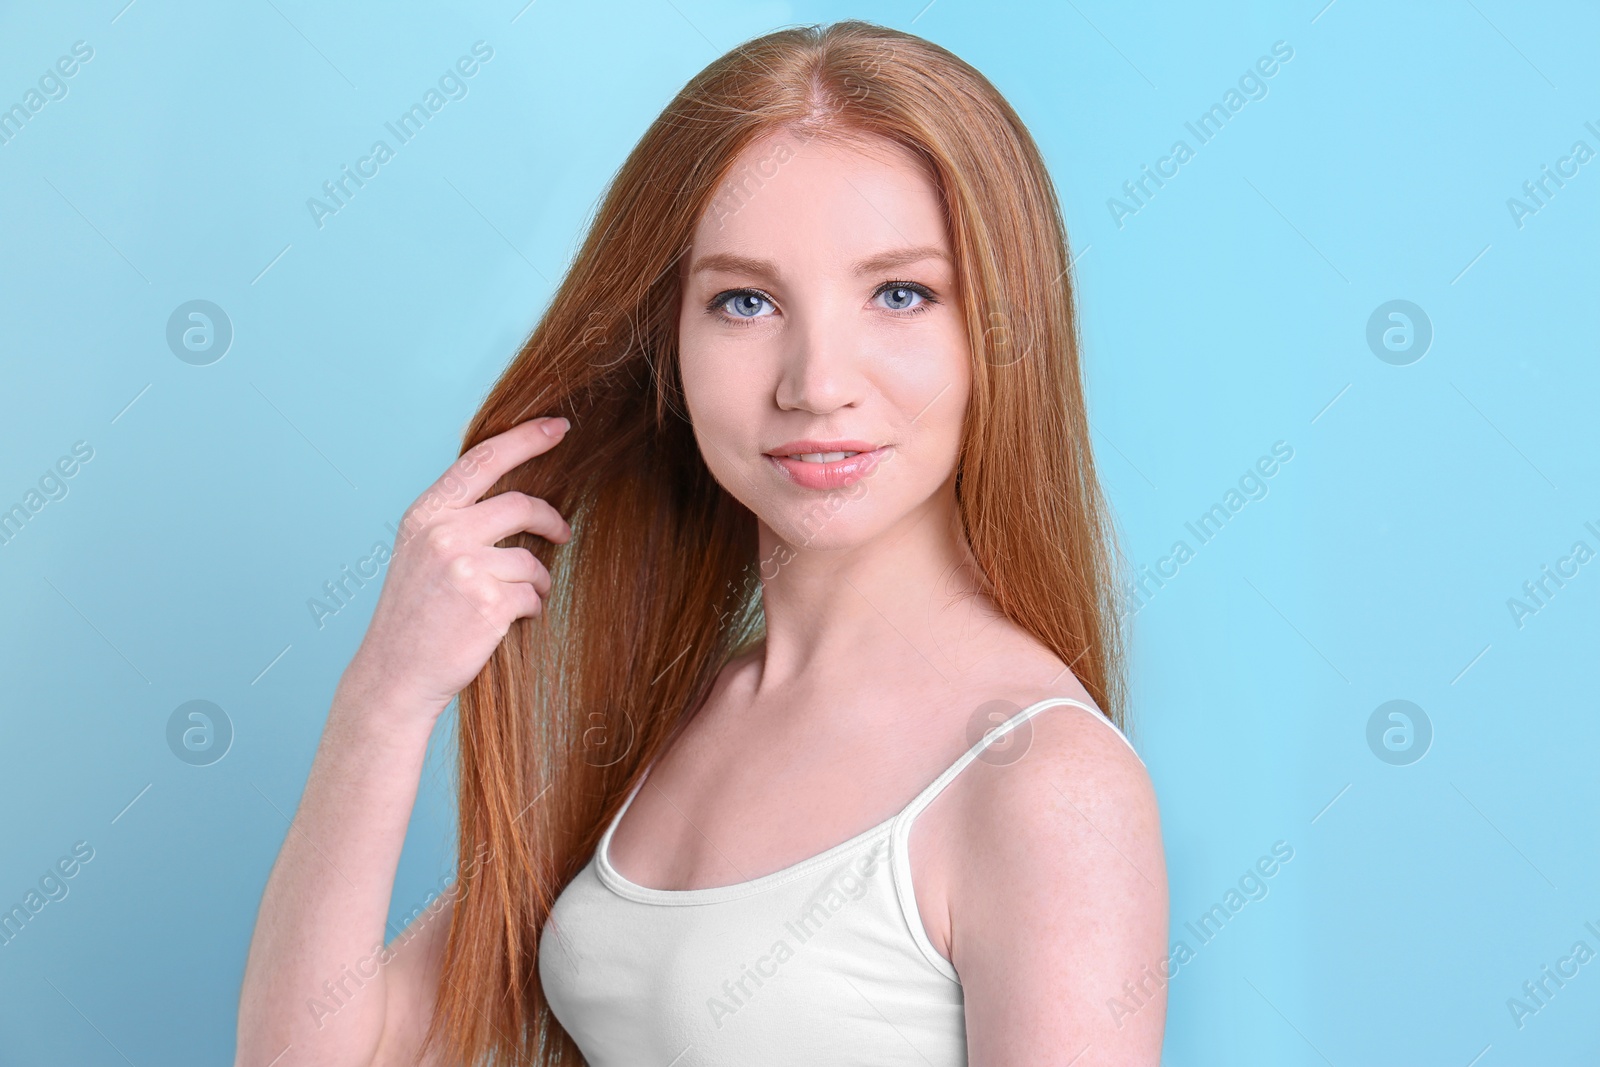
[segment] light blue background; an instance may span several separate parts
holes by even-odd
[[[80,39],[95,55],[0,152],[1,507],[10,507],[80,439],[95,455],[1,552],[4,774],[0,776],[0,907],[9,909],[78,840],[96,855],[0,955],[0,1063],[225,1063],[232,1054],[238,984],[261,890],[303,786],[332,689],[364,630],[376,585],[318,630],[306,606],[453,458],[465,421],[541,312],[605,183],[649,121],[688,77],[735,43],[784,24],[861,16],[929,36],[987,73],[1040,141],[1059,186],[1078,263],[1090,403],[1103,475],[1135,564],[1152,564],[1278,440],[1294,457],[1135,617],[1134,714],[1162,805],[1176,938],[1274,844],[1288,841],[1295,856],[1172,980],[1165,1062],[1176,1065],[1579,1064],[1600,1058],[1600,962],[1590,963],[1519,1030],[1506,1002],[1600,923],[1595,649],[1600,562],[1589,563],[1519,628],[1506,602],[1600,523],[1595,435],[1598,160],[1518,228],[1505,202],[1580,139],[1600,151],[1594,8],[1487,0],[1398,5],[1351,0],[1135,8],[1111,3],[714,3],[697,0],[336,7],[291,0],[225,5],[112,0],[0,12],[0,106],[9,106]],[[320,230],[304,205],[478,39],[495,57]],[[410,913],[449,871],[452,796],[441,728],[394,891],[393,917]],[[198,768],[175,759],[164,736],[172,709],[195,698],[224,707],[237,733],[224,760]],[[1433,722],[1432,749],[1409,767],[1380,762],[1365,740],[1368,715],[1389,699],[1414,700]],[[1432,349],[1407,367],[1380,361],[1365,342],[1368,315],[1391,298],[1415,301],[1433,322]],[[224,307],[236,336],[219,363],[192,367],[167,349],[167,317],[192,298]],[[1295,53],[1205,146],[1184,129],[1279,40]],[[1181,137],[1196,156],[1119,229],[1106,202]]]

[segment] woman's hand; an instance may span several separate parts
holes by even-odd
[[[565,431],[564,419],[535,419],[484,441],[458,460],[405,514],[371,623],[336,692],[301,802],[264,891],[240,994],[237,1064],[278,1064],[287,1047],[294,1050],[286,1063],[365,1064],[410,1060],[418,1043],[413,1006],[432,1005],[448,921],[435,919],[420,942],[399,944],[394,960],[382,956],[395,876],[432,732],[440,712],[476,676],[517,618],[539,614],[552,581],[544,566],[526,548],[495,548],[497,542],[525,530],[565,544],[573,531],[547,502],[514,491],[479,500],[506,472],[556,446]],[[339,1019],[331,1024],[306,1005],[353,967],[366,979],[331,1000]],[[360,968],[375,958],[390,965],[368,974]],[[389,1005],[408,1006],[391,1016]]]
[[[556,543],[566,543],[573,534],[569,525],[546,500],[513,491],[479,499],[504,473],[558,445],[568,427],[565,418],[533,418],[485,441],[463,455],[406,512],[371,623],[344,677],[364,689],[396,698],[400,707],[422,707],[435,716],[479,673],[516,618],[539,615],[552,583],[548,571],[532,552],[520,547],[495,547],[496,543],[522,530],[538,534]]]

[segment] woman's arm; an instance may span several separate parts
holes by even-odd
[[[442,1045],[435,1046],[420,1063],[415,1057],[432,1019],[435,995],[443,973],[444,956],[455,900],[454,892],[445,895],[436,913],[419,916],[391,946],[393,957],[387,967],[389,974],[383,1035],[370,1067],[444,1067],[448,1050]]]
[[[1167,954],[1168,899],[1157,802],[1147,771],[1127,745],[1090,712],[1064,707],[1034,717],[1031,744],[1024,757],[1008,765],[985,765],[959,816],[956,843],[963,860],[951,883],[952,960],[963,982],[970,1063],[975,1067],[1017,1067],[1048,1062],[1087,1067],[1156,1067],[1160,1061],[1166,1002],[1160,964]]]
[[[373,1064],[384,1029],[389,986],[400,975],[398,958],[379,966],[394,877],[418,786],[432,721],[425,709],[404,706],[407,698],[347,674],[338,687],[302,799],[264,891],[241,990],[237,1067],[295,1064]]]
[[[241,989],[236,1067],[320,1064],[367,1067],[377,1062],[411,1062],[430,1018],[448,916],[424,914],[391,953],[383,950],[394,877],[432,728],[448,702],[478,674],[517,618],[539,615],[552,583],[544,565],[528,549],[495,544],[524,530],[564,544],[573,531],[547,502],[515,491],[480,499],[504,473],[556,446],[566,430],[565,420],[533,419],[489,439],[464,455],[407,511],[368,631],[337,689],[302,799],[264,892]]]

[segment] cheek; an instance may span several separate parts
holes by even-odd
[[[963,325],[953,321],[942,334],[938,359],[931,361],[930,374],[940,379],[939,388],[950,385],[950,394],[957,394],[964,399],[970,388],[972,372],[972,363],[970,343]]]
[[[939,397],[918,422],[918,426],[923,428],[920,450],[926,462],[925,476],[935,482],[941,482],[955,472],[960,451],[967,397],[966,389],[953,386]]]
[[[934,336],[896,361],[884,389],[893,391],[894,405],[909,420],[915,420],[910,427],[929,449],[954,452],[958,445],[962,421],[971,387],[972,369],[965,334],[951,331]]]
[[[701,353],[691,348],[683,351],[680,356],[680,377],[686,402],[692,416],[698,421],[704,419],[715,419],[726,407],[730,399],[731,387],[726,375],[714,370],[715,364]]]
[[[679,355],[679,368],[685,402],[694,431],[714,471],[721,460],[716,445],[735,452],[743,450],[745,439],[757,429],[756,413],[759,409],[762,384],[753,372],[749,361],[732,358],[733,353],[720,350],[716,343],[690,335],[683,340]]]

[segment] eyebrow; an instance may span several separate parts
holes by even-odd
[[[773,262],[732,253],[714,253],[697,258],[690,271],[691,276],[706,271],[754,275],[774,280],[780,272]],[[852,270],[858,276],[868,275],[894,268],[928,260],[942,260],[950,263],[950,256],[942,249],[932,246],[921,246],[888,251],[859,261]]]

